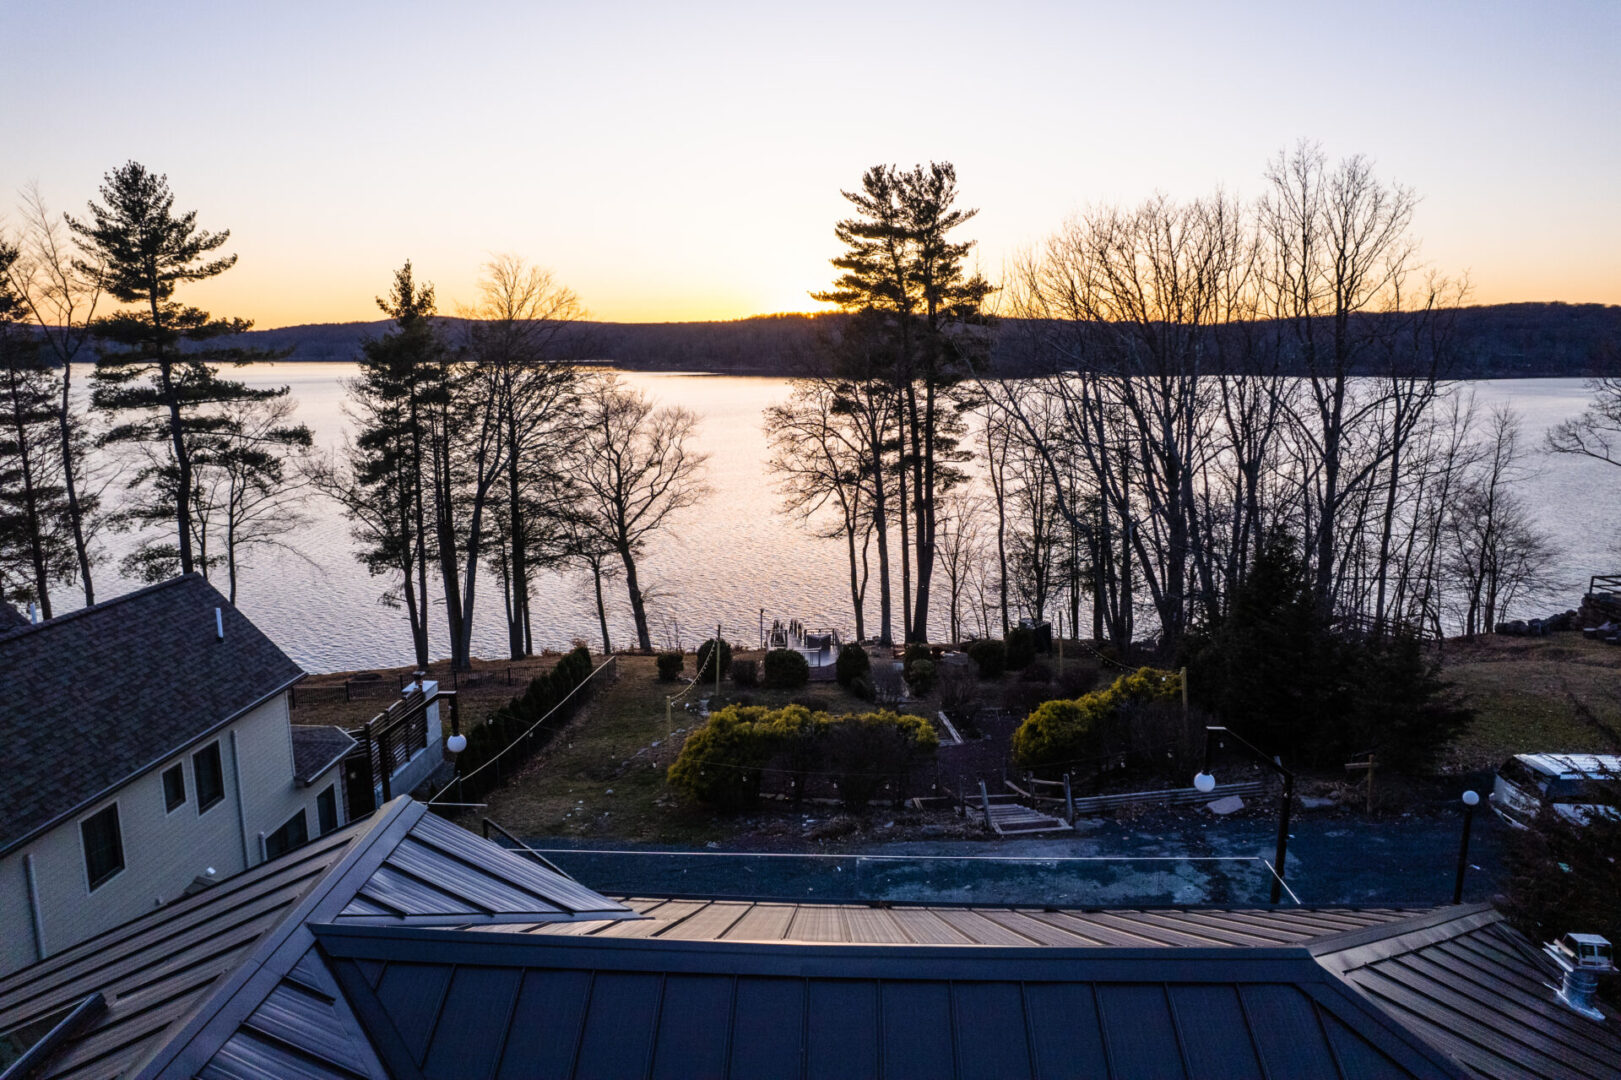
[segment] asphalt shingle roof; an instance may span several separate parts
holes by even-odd
[[[295,725],[292,729],[295,780],[301,784],[310,784],[357,745],[356,740],[340,728],[329,726],[305,726]]]
[[[0,633],[0,746],[5,746],[7,783],[0,787],[0,854],[176,753],[302,676],[300,668],[199,575],[187,575],[34,625]],[[224,626],[223,641],[216,634],[216,609]]]
[[[7,602],[0,600],[0,634],[16,629],[30,625],[27,616]]]

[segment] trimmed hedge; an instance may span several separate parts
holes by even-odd
[[[1015,762],[1025,768],[1065,765],[1089,760],[1097,756],[1099,729],[1123,707],[1180,698],[1182,685],[1181,676],[1176,672],[1144,667],[1137,671],[1117,678],[1111,686],[1071,700],[1047,701],[1033,710],[1013,735],[1012,746]]]
[[[830,779],[846,807],[860,810],[887,788],[896,799],[903,798],[909,773],[934,755],[939,742],[932,726],[923,718],[884,711],[835,717],[797,704],[776,709],[754,706],[732,706],[713,712],[705,725],[689,735],[667,775],[670,784],[696,800],[721,809],[734,810],[756,806],[767,778],[798,801],[814,778]]]
[[[766,688],[779,689],[796,689],[807,684],[809,677],[809,665],[804,656],[796,650],[775,649],[768,652],[764,658],[762,683]]]
[[[675,681],[684,667],[684,654],[676,651],[658,653],[656,661],[659,681],[670,682]]]
[[[737,659],[733,661],[731,667],[731,676],[735,684],[739,687],[755,687],[759,682],[758,662],[754,660]]]
[[[502,757],[500,764],[464,781],[460,799],[475,800],[493,789],[500,781],[503,769],[510,773],[530,753],[549,742],[553,734],[567,723],[587,698],[586,694],[569,695],[591,675],[593,668],[592,658],[587,648],[578,647],[561,658],[549,673],[533,678],[524,691],[487,717],[486,721],[466,731],[467,747],[456,757],[457,776],[467,776],[525,735],[533,725],[561,703],[568,699],[542,726],[532,731],[518,748]]]

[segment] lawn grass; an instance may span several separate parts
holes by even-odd
[[[1448,642],[1443,653],[1443,676],[1460,690],[1477,715],[1472,725],[1443,755],[1443,766],[1456,772],[1495,767],[1517,752],[1579,752],[1612,753],[1621,751],[1621,649],[1569,632],[1541,638],[1483,637],[1474,642]]]
[[[686,734],[704,721],[686,706],[712,694],[713,687],[693,686],[666,716],[666,699],[688,687],[686,682],[659,682],[654,657],[620,656],[618,680],[598,691],[551,745],[487,798],[487,808],[469,812],[462,824],[477,829],[478,817],[488,817],[522,837],[555,836],[649,843],[696,844],[729,838],[737,831],[736,820],[692,805],[669,789],[664,778]],[[832,712],[859,711],[873,707],[832,682],[813,683],[795,690],[739,689],[728,680],[722,683],[723,702],[778,706],[796,701]]]

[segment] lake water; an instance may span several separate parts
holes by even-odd
[[[765,467],[768,446],[761,426],[763,409],[787,397],[786,379],[688,374],[624,373],[624,380],[662,404],[686,406],[701,417],[697,443],[710,457],[707,476],[716,493],[704,504],[687,512],[655,540],[639,570],[647,592],[656,646],[679,642],[690,648],[720,624],[729,640],[755,643],[761,616],[852,631],[843,543],[816,538],[778,512],[779,501]],[[290,540],[297,552],[259,551],[239,578],[239,607],[298,663],[311,672],[399,666],[414,660],[404,614],[378,603],[386,580],[371,577],[355,559],[347,521],[333,504],[317,496],[310,501],[311,523]],[[1611,571],[1621,564],[1616,542],[1621,472],[1601,463],[1548,456],[1523,492],[1561,548],[1557,570],[1565,591],[1548,601],[1557,607],[1574,606],[1590,574]],[[340,445],[347,422],[343,413],[344,383],[357,372],[353,364],[281,363],[255,365],[236,375],[253,386],[291,385],[301,420],[311,426],[323,451]],[[588,576],[547,572],[532,588],[537,647],[565,647],[577,637],[601,648]],[[1581,411],[1587,398],[1580,379],[1485,381],[1473,385],[1482,406],[1511,401],[1523,414],[1527,446],[1540,447],[1543,430]],[[499,579],[481,571],[473,645],[475,656],[505,657],[506,638]],[[634,644],[629,612],[620,581],[606,583],[614,647]],[[137,586],[116,578],[116,556],[133,544],[132,538],[113,536],[113,559],[98,572],[98,596],[110,597]],[[431,652],[436,657],[449,653],[438,608],[430,624]],[[869,627],[876,627],[876,580],[868,588]],[[944,612],[937,607],[935,633],[944,636]],[[68,590],[59,591],[59,606],[69,601]]]

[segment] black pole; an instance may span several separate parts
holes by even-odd
[[[1276,906],[1281,900],[1284,881],[1289,822],[1292,800],[1293,774],[1285,771],[1283,784],[1279,817],[1273,881],[1271,887],[1270,903]]]
[[[1461,904],[1465,873],[1466,870],[1474,806],[1466,804],[1464,812],[1464,820],[1457,864],[1452,902],[1455,905]]]

